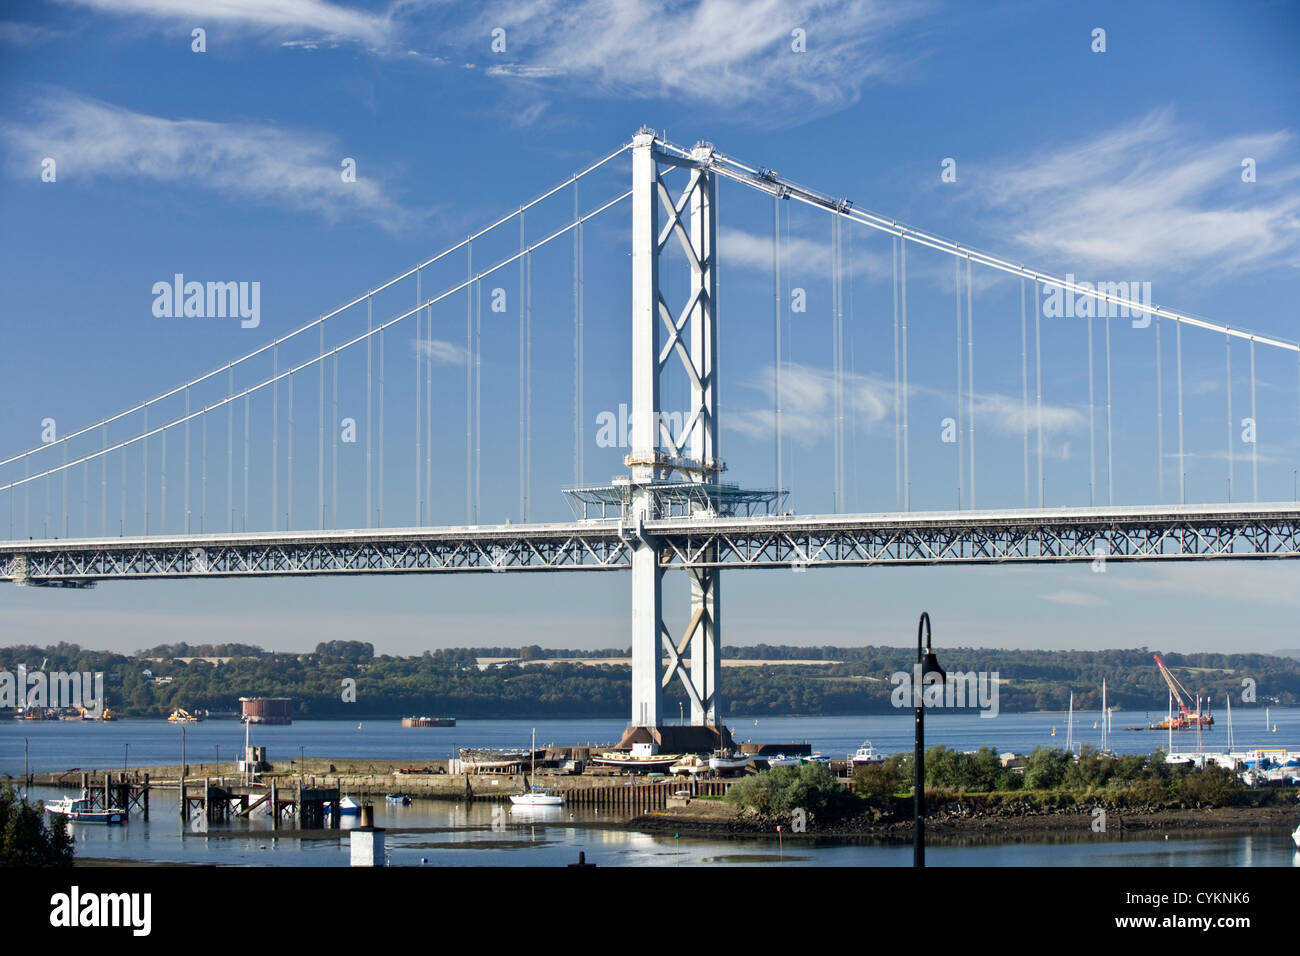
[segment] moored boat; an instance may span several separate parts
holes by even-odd
[[[801,762],[801,758],[797,756],[787,756],[784,754],[778,754],[759,759],[765,762],[769,768],[782,767],[794,767],[799,766]]]
[[[591,762],[598,765],[613,767],[635,773],[665,772],[681,759],[682,754],[656,754],[644,744],[636,744],[632,753],[616,751],[602,753],[599,757],[592,758]]]
[[[724,773],[742,771],[750,765],[752,758],[748,755],[724,751],[709,757],[709,768],[715,772]]]
[[[561,806],[566,802],[563,795],[556,794],[547,788],[537,787],[530,779],[528,790],[521,794],[511,794],[510,799],[512,805],[526,807],[540,807]],[[532,733],[532,738],[530,749],[532,755],[531,770],[534,777],[536,770],[536,742],[534,729]]]
[[[509,750],[496,750],[476,748],[460,748],[459,755],[463,772],[478,773],[491,772],[516,773],[535,759],[536,754],[527,751]]]
[[[122,824],[126,822],[126,812],[119,808],[111,808],[104,810],[91,810],[91,802],[87,797],[75,798],[68,797],[49,802],[44,806],[47,813],[67,818],[70,822],[83,823]]]
[[[883,763],[886,760],[884,755],[876,751],[870,740],[866,740],[863,744],[854,754],[850,755],[849,759],[854,767],[863,766],[871,764]]]

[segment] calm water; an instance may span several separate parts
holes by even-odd
[[[831,843],[781,846],[767,839],[672,838],[616,828],[626,813],[568,808],[516,808],[498,804],[418,800],[410,807],[376,805],[377,825],[388,827],[387,846],[392,865],[557,865],[575,861],[579,851],[600,865],[899,865],[911,865],[911,846]],[[1080,833],[1033,839],[963,837],[944,843],[932,838],[926,859],[932,865],[1161,866],[1300,866],[1287,826],[1274,832],[1196,834],[1155,839],[1098,835],[1082,824]],[[74,826],[78,856],[225,865],[346,866],[349,852],[346,834],[317,830],[305,838],[272,829],[264,815],[207,827],[204,821],[180,822],[175,794],[155,793],[149,823],[136,816],[125,827]],[[269,759],[276,763],[306,757],[400,759],[414,763],[445,758],[459,746],[509,747],[526,745],[534,724],[516,720],[461,721],[456,728],[402,728],[397,720],[363,722],[301,721],[286,727],[254,727],[253,742],[267,747]],[[26,738],[32,772],[179,763],[181,729],[164,721],[28,722],[0,720],[0,775],[21,775]],[[913,727],[910,714],[817,718],[737,718],[728,722],[738,740],[808,742],[827,756],[845,756],[867,739],[886,752],[911,750]],[[1057,714],[1005,714],[992,719],[930,713],[926,720],[927,742],[969,751],[983,745],[1025,753],[1040,745],[1066,746],[1066,716]],[[186,726],[187,760],[198,775],[205,760],[232,761],[243,744],[243,726],[235,721],[213,720]],[[1300,709],[1270,711],[1278,732],[1265,732],[1263,709],[1234,713],[1236,747],[1300,747]],[[622,720],[537,721],[537,742],[565,744],[606,743],[617,739],[626,725]],[[1111,746],[1118,752],[1148,752],[1168,745],[1167,733],[1124,731],[1119,728],[1146,723],[1146,713],[1115,713]],[[1075,713],[1075,740],[1100,743],[1099,715]],[[1226,749],[1227,723],[1200,737],[1204,749]],[[1196,750],[1196,734],[1174,735],[1176,749]],[[34,787],[32,797],[50,800],[67,792]]]
[[[470,805],[418,799],[409,807],[376,805],[376,824],[388,828],[386,843],[391,866],[553,866],[574,862],[583,851],[588,861],[607,866],[796,865],[849,866],[911,866],[910,844],[881,846],[864,843],[779,844],[771,839],[679,838],[628,831],[611,826],[627,814],[563,808],[521,808],[480,802]],[[152,801],[150,822],[134,816],[127,826],[73,825],[78,857],[251,866],[346,866],[350,855],[346,831],[310,831],[307,838],[271,829],[267,816],[255,812],[248,820],[209,825],[204,821],[180,822],[175,796],[159,792]],[[932,837],[926,850],[929,865],[989,866],[1300,866],[1300,852],[1294,851],[1288,828],[1248,834],[1200,834],[1151,840],[1093,835],[1084,821],[1076,834],[995,842],[967,836],[946,843]],[[34,788],[32,797],[48,799],[62,795],[51,788]]]
[[[615,743],[626,726],[625,720],[462,720],[454,728],[402,728],[398,719],[368,721],[300,721],[285,727],[253,727],[252,742],[267,747],[271,763],[289,762],[299,756],[421,761],[446,759],[459,747],[526,747],[535,725],[538,744]],[[179,764],[182,728],[162,720],[121,720],[108,723],[73,721],[31,722],[0,718],[0,775],[22,775],[26,738],[32,772]],[[806,742],[830,757],[845,757],[868,739],[884,752],[912,751],[914,722],[910,713],[853,717],[732,717],[727,723],[737,741]],[[964,751],[988,745],[999,751],[1026,753],[1041,745],[1066,748],[1067,722],[1065,713],[1001,714],[995,718],[927,712],[925,725],[927,745],[942,744]],[[1235,749],[1283,747],[1300,751],[1300,709],[1271,709],[1266,733],[1263,707],[1234,710]],[[198,774],[201,763],[236,760],[244,742],[244,726],[236,720],[212,720],[185,726],[187,760]],[[1118,753],[1145,753],[1168,747],[1169,734],[1156,731],[1123,731],[1123,727],[1142,726],[1161,713],[1115,712],[1110,747]],[[1099,714],[1075,712],[1074,740],[1100,745]],[[1225,713],[1215,727],[1199,736],[1199,745],[1206,750],[1226,750],[1228,734]],[[1197,732],[1174,733],[1174,749],[1193,751],[1199,746]]]

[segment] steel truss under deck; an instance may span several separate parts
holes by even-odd
[[[1105,560],[1114,562],[1225,559],[1300,558],[1300,508],[1288,504],[1145,508],[686,519],[645,521],[639,533],[618,521],[412,529],[0,542],[0,580],[35,586],[84,586],[104,580],[352,574],[628,570],[634,544],[643,539],[655,542],[661,571],[718,568],[818,568],[842,566],[1035,564]]]

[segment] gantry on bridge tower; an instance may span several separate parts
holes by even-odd
[[[663,580],[667,564],[661,544],[644,530],[645,521],[673,517],[752,515],[778,509],[784,495],[778,490],[747,491],[719,480],[725,468],[718,445],[717,178],[712,169],[713,146],[701,142],[688,153],[671,152],[644,127],[632,140],[632,385],[630,453],[624,458],[631,474],[615,478],[612,486],[566,490],[577,517],[620,515],[622,535],[632,549],[632,720],[620,747],[645,740],[668,750],[702,749],[731,743],[721,719],[721,582],[718,567],[688,568],[689,616],[682,631],[665,622]],[[662,375],[677,362],[689,381],[689,405],[677,436],[664,415]],[[681,245],[688,275],[685,302],[669,302],[664,281],[668,269],[679,268],[663,252],[674,239]],[[669,726],[662,693],[678,676],[690,701],[690,727]],[[676,196],[662,176],[678,167],[688,176],[685,185]]]

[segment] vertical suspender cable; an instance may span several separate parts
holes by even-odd
[[[207,420],[206,413],[201,413],[200,418],[201,444],[201,511],[200,532],[204,533],[208,530],[206,526],[207,458]],[[292,396],[292,384],[290,385],[290,396]],[[292,473],[292,467],[290,463],[290,480]],[[292,397],[290,397],[290,405],[292,409]],[[292,375],[289,382],[292,383]]]
[[[840,453],[838,419],[839,349],[837,318],[839,285],[838,260],[838,244],[837,240],[838,216],[832,214],[830,251],[831,265],[831,295],[832,369],[831,396],[832,452],[832,511],[836,513],[840,510],[839,481],[839,469]]]
[[[1035,321],[1036,359],[1036,413],[1038,476],[1038,508],[1044,507],[1045,487],[1043,434],[1041,340],[1041,309],[1037,278],[1034,279],[1034,297],[1033,297]]]
[[[967,371],[969,443],[968,455],[969,473],[969,502],[973,510],[976,506],[975,461],[975,426],[974,417],[975,397],[973,341],[973,311],[971,269],[971,263],[968,256],[966,266],[967,326],[967,348],[968,352]]]
[[[323,357],[318,363],[318,447],[317,470],[317,521],[319,530],[325,530],[324,466],[325,430],[325,364]],[[324,323],[321,323],[319,334],[319,353],[322,357],[325,353],[324,340]]]
[[[331,523],[332,527],[338,527],[338,448],[340,423],[338,415],[338,352],[333,355],[332,370],[332,393],[330,423],[330,429],[332,437],[331,470]]]
[[[525,275],[528,264],[525,256],[520,256],[519,265],[519,520],[524,523],[524,432],[525,404],[524,367],[524,299],[526,294],[525,287],[528,280]],[[524,210],[519,210],[519,251],[523,253],[525,244],[524,233]]]
[[[64,538],[68,538],[68,498],[67,477],[68,473],[66,467],[61,471],[61,489],[62,495],[61,518],[61,533]],[[63,462],[65,467],[68,459],[68,446],[65,442],[63,449]]]
[[[1260,502],[1258,478],[1258,421],[1256,415],[1256,383],[1255,360],[1255,341],[1253,336],[1250,340],[1251,411],[1252,435],[1252,480],[1253,502]]]
[[[233,533],[234,500],[233,495],[233,421],[234,405],[231,401],[227,406],[227,436],[226,475],[227,533]],[[228,396],[234,396],[234,371],[232,366],[228,374]]]
[[[183,507],[184,511],[183,518],[184,532],[189,533],[191,529],[190,484],[190,434],[189,430],[190,396],[190,389],[186,386],[185,393],[185,410],[186,420],[184,426]]]
[[[574,444],[573,451],[573,487],[582,487],[582,441],[581,349],[579,272],[581,255],[579,246],[581,226],[574,229],[573,242],[573,372],[574,376],[573,409]],[[573,213],[574,222],[580,218],[578,176],[574,176]]]
[[[61,508],[61,518],[62,536],[68,537],[68,467],[59,473],[62,480],[62,494],[64,494],[64,501]],[[68,445],[64,444],[64,465],[68,464]],[[166,512],[165,511],[160,523],[165,529],[166,525]],[[166,435],[165,431],[161,433]]]
[[[288,377],[288,398],[286,442],[287,440],[287,464],[286,493],[287,503],[285,530],[292,530],[293,498],[293,486],[294,414],[294,376],[291,371]]]
[[[247,531],[248,525],[249,503],[250,438],[250,396],[246,395],[244,399],[243,432],[243,489],[242,530]]]
[[[475,331],[474,368],[475,390],[474,402],[475,458],[474,470],[475,476],[474,523],[478,524],[481,501],[481,363],[482,346],[481,313],[482,285],[481,281],[474,283],[475,297]]]
[[[167,495],[166,468],[167,464],[166,427],[164,426],[160,439],[160,473],[161,477],[160,494],[160,517],[159,521],[160,527],[165,534],[167,527]]]
[[[422,351],[421,328],[421,310],[415,313],[415,377],[414,400],[414,521],[416,526],[423,524],[421,440],[422,442],[422,403],[421,399],[422,377]],[[417,269],[416,278],[416,300],[418,305],[421,298],[420,274]]]
[[[125,532],[125,519],[127,507],[127,465],[126,461],[127,453],[127,448],[123,447],[122,452],[121,467],[120,490],[120,535],[124,536]]]
[[[366,363],[365,413],[366,448],[365,457],[364,497],[365,501],[365,528],[372,527],[373,512],[372,507],[372,449],[373,445],[372,432],[372,338],[369,334],[373,327],[373,305],[372,296],[368,295],[366,300],[367,312]]]
[[[1090,506],[1095,505],[1095,390],[1093,324],[1091,310],[1086,318],[1087,330],[1088,364],[1089,426],[1089,502]]]
[[[1023,276],[1020,281],[1021,336],[1022,342],[1022,425],[1024,480],[1024,507],[1029,509],[1030,503],[1028,407],[1027,364],[1027,319],[1025,301],[1025,284]]]
[[[899,273],[898,268],[900,237],[894,236],[892,240],[893,343],[893,361],[894,383],[893,403],[895,431],[895,511],[902,511],[901,416],[899,317]]]
[[[379,400],[378,451],[376,521],[377,526],[383,526],[385,477],[385,401],[385,329],[379,332]],[[431,326],[431,309],[426,323]]]
[[[957,309],[957,407],[952,418],[957,428],[957,510],[961,511],[963,503],[962,489],[966,482],[966,458],[962,451],[962,394],[965,394],[966,380],[962,370],[962,260],[953,255],[953,280],[956,284],[956,292],[953,296]]]
[[[143,488],[143,533],[148,536],[149,530],[149,486],[148,437],[141,440],[142,452],[143,474],[144,479]],[[142,434],[148,435],[148,407],[143,408],[143,425]],[[47,515],[48,517],[48,490],[49,484],[47,479],[46,484],[47,496],[46,494]]]
[[[473,451],[473,321],[474,287],[471,281],[467,286],[466,365],[467,374],[466,387],[466,443],[465,447],[466,463],[466,522],[473,524],[473,464],[474,460]],[[467,279],[473,280],[472,241],[467,243]]]
[[[278,383],[278,346],[274,346],[273,351],[273,373],[275,380],[272,384],[272,474],[272,519],[269,527],[273,530],[279,527],[278,506]]]
[[[1114,502],[1113,436],[1112,387],[1110,316],[1106,316],[1105,333],[1106,385],[1106,414],[1107,448],[1108,505],[1113,506]]]
[[[1233,487],[1235,465],[1234,456],[1234,426],[1232,408],[1231,340],[1231,336],[1225,333],[1225,351],[1227,426],[1228,497],[1229,504],[1234,500]]]
[[[529,503],[531,487],[531,429],[532,407],[531,372],[532,263],[531,252],[526,257],[527,288],[525,334],[525,409],[526,427],[523,516],[525,522],[529,521]]]
[[[1163,504],[1165,496],[1164,483],[1163,418],[1162,354],[1160,328],[1160,318],[1158,314],[1155,318],[1156,367],[1157,436],[1157,466],[1158,502]]]
[[[88,518],[88,476],[89,462],[85,462],[82,467],[83,477],[83,499],[82,516],[80,528],[81,537],[89,537]],[[11,502],[12,500],[12,494],[9,495]]]
[[[902,328],[902,347],[901,351],[903,411],[903,473],[904,511],[910,511],[910,478],[908,414],[909,406],[908,371],[907,298],[906,243],[902,242],[900,250],[900,276],[901,280],[900,293]]]
[[[100,537],[106,537],[107,496],[107,453],[101,456],[101,504]],[[103,449],[107,450],[107,426],[102,426],[101,431],[102,445]]]
[[[425,490],[424,495],[426,520],[433,524],[432,444],[433,434],[432,370],[433,366],[432,355],[428,354],[424,357],[425,373],[425,465],[424,472]],[[432,304],[426,309],[425,325],[427,337],[431,342],[433,338],[432,327],[433,322],[432,311]],[[382,513],[382,490],[381,488],[379,506]],[[380,433],[382,440],[382,414]]]
[[[857,504],[860,499],[858,488],[859,484],[856,403],[853,396],[856,382],[856,369],[854,341],[854,284],[852,223],[850,220],[848,232],[848,307],[847,339],[849,350],[849,400],[848,405],[851,465],[854,492],[851,507]]]
[[[781,288],[780,265],[780,195],[773,197],[774,206],[773,259],[774,337],[773,395],[775,438],[775,489],[779,496],[782,486],[782,431],[781,408]]]
[[[1186,504],[1184,444],[1183,411],[1183,378],[1182,373],[1181,322],[1177,322],[1176,331],[1177,405],[1178,413],[1178,448],[1179,486],[1180,504]]]

